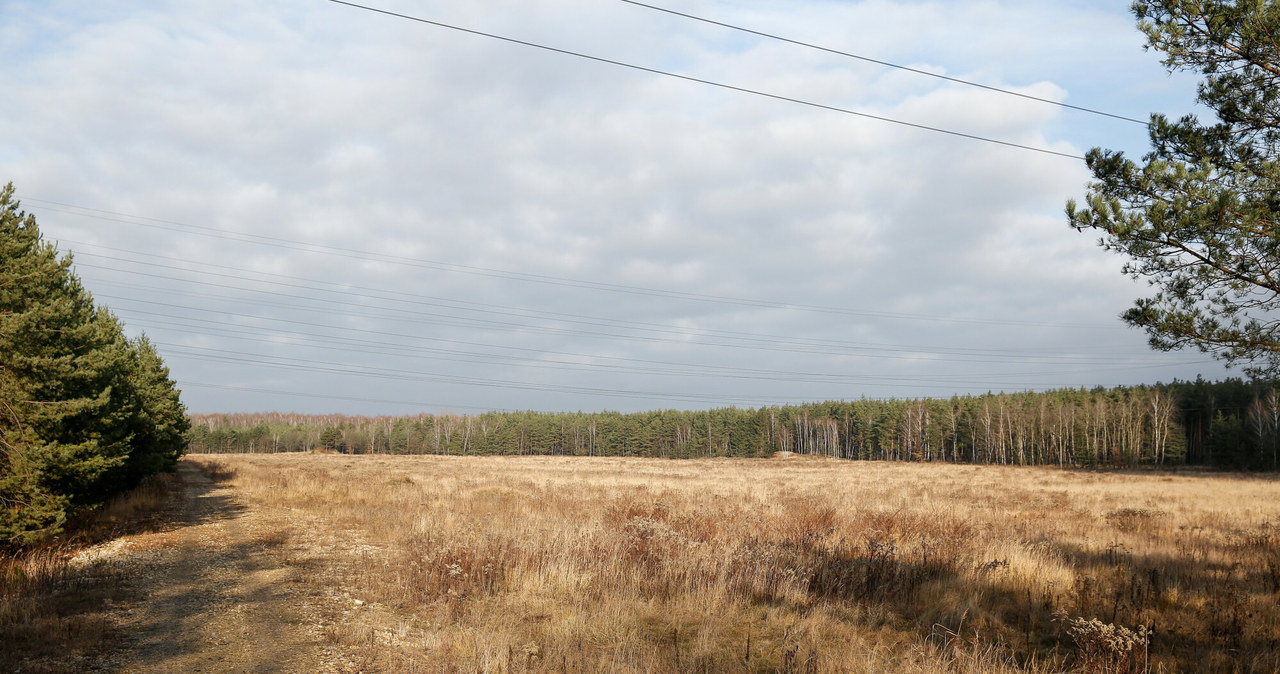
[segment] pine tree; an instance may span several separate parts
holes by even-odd
[[[1198,101],[1214,111],[1219,121],[1207,124],[1190,115],[1175,122],[1154,114],[1150,127],[1152,150],[1139,165],[1119,152],[1093,149],[1086,160],[1095,177],[1085,206],[1068,203],[1067,211],[1072,227],[1102,232],[1101,246],[1130,257],[1124,271],[1135,278],[1145,278],[1158,290],[1153,297],[1139,300],[1123,317],[1126,321],[1147,331],[1152,347],[1164,350],[1193,346],[1232,363],[1249,363],[1256,374],[1280,375],[1280,123],[1280,6],[1269,0],[1140,0],[1132,5],[1149,48],[1164,52],[1167,69],[1199,71],[1207,77],[1199,89]]]
[[[109,473],[106,480],[113,489],[131,488],[153,473],[172,471],[186,445],[190,424],[180,399],[180,393],[170,378],[168,369],[150,341],[144,335],[128,342],[128,385],[133,397],[128,406],[125,422],[132,438],[132,450],[124,463]]]
[[[59,256],[55,247],[42,239],[34,217],[19,210],[12,183],[0,190],[0,348],[0,545],[28,542],[59,530],[68,516],[99,504],[118,491],[135,484],[142,474],[171,466],[180,449],[185,420],[171,384],[159,383],[168,376],[153,349],[142,340],[132,345],[125,337],[121,324],[109,311],[97,307],[72,270],[70,255]]]

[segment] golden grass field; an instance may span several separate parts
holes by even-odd
[[[1275,476],[1179,472],[1098,472],[1036,468],[844,461],[790,456],[762,460],[523,457],[281,455],[199,455],[183,458],[232,490],[244,516],[272,523],[254,544],[276,551],[303,592],[339,607],[322,619],[323,638],[353,672],[1280,672],[1280,483]],[[39,598],[10,599],[0,622],[35,625]],[[22,570],[66,584],[51,556],[9,562],[10,576]],[[61,637],[90,653],[89,637],[111,640],[109,626],[84,623]],[[76,585],[110,598],[110,577]],[[67,625],[46,614],[47,625]]]
[[[1036,468],[865,462],[788,457],[765,460],[657,460],[624,458],[281,455],[206,455],[187,458],[232,483],[254,508],[289,509],[312,519],[279,542],[313,565],[315,581],[338,586],[362,605],[362,618],[332,629],[329,638],[360,651],[371,669],[382,671],[711,672],[1280,671],[1280,484],[1275,477],[1193,473],[1106,473]],[[345,545],[307,557],[316,524]]]

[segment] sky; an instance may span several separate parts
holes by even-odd
[[[1062,103],[1135,119],[1195,113],[1195,74],[1168,73],[1137,31],[1126,2],[1025,0],[927,2],[652,0],[657,7],[866,58],[852,58],[618,0],[367,0],[368,6],[432,22],[417,21],[323,0],[0,0],[0,172],[99,302],[157,345],[191,412],[417,413],[498,410],[581,411],[750,407],[860,398],[908,398],[1152,383],[1239,375],[1197,351],[1157,352],[1118,315],[1153,289],[1120,273],[1124,260],[1066,224],[1065,203],[1085,196],[1090,177],[1081,155],[1097,146],[1140,157],[1148,148],[1145,125],[1053,104]],[[871,59],[1013,92],[1018,96],[866,61]]]

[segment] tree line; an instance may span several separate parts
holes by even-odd
[[[429,414],[395,417],[275,414],[191,415],[190,450],[196,453],[330,451],[365,453],[475,455],[528,454],[689,458],[706,457],[765,457],[781,451],[863,460],[940,461],[986,464],[1083,466],[1206,465],[1253,469],[1280,468],[1280,394],[1272,386],[1232,379],[1220,382],[1177,382],[1165,385],[987,394],[946,398],[839,401],[746,409],[733,407],[700,411],[661,410],[626,414],[615,412],[584,413],[490,412],[475,415]]]
[[[99,505],[153,473],[173,468],[185,445],[189,423],[178,392],[154,346],[144,337],[126,338],[121,322],[108,309],[97,306],[71,269],[71,256],[59,256],[55,246],[43,240],[33,216],[21,212],[11,183],[0,189],[0,549],[33,542],[60,530],[68,518]]]

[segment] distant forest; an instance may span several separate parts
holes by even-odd
[[[486,412],[478,415],[433,414],[376,417],[274,413],[238,414],[192,414],[189,451],[194,453],[291,452],[326,449],[340,452],[467,455],[522,454],[669,457],[761,457],[784,451],[850,459],[1081,466],[1199,465],[1268,470],[1280,468],[1280,393],[1274,385],[1234,380],[1179,382],[1164,385],[989,394],[938,399],[902,399],[826,402],[751,409],[725,408],[702,411],[601,412],[597,413]]]

